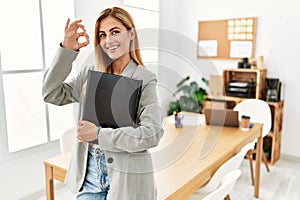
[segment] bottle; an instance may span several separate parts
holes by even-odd
[[[260,69],[264,68],[264,58],[261,54],[258,58],[257,64],[257,68]]]

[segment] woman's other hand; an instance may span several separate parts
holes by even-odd
[[[77,135],[77,139],[78,139],[80,143],[85,142],[89,142],[97,139],[97,133],[98,128],[95,124],[88,121],[83,121],[85,120],[78,122]]]
[[[90,43],[88,34],[86,32],[85,26],[81,24],[82,20],[80,19],[76,20],[70,24],[70,20],[68,17],[68,19],[65,26],[64,35],[64,39],[62,43],[62,47],[73,50],[78,50],[81,48],[86,46]],[[80,44],[79,39],[80,37],[84,37],[84,42],[81,42]]]

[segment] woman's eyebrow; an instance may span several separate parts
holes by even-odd
[[[114,27],[109,30],[110,31],[111,31],[115,29],[121,29],[118,27]]]
[[[114,31],[112,30],[119,29],[120,30],[122,28],[116,27],[112,27],[114,28],[109,29],[109,32]],[[99,29],[99,34],[100,32],[104,32],[106,31],[100,30]]]

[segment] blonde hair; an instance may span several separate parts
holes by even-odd
[[[111,70],[111,63],[113,62],[103,50],[100,45],[99,30],[101,21],[105,18],[109,16],[113,17],[119,21],[125,26],[127,30],[131,30],[135,32],[135,36],[133,40],[131,42],[129,52],[131,59],[132,59],[138,64],[142,66],[144,66],[141,56],[138,39],[137,34],[135,28],[134,22],[130,14],[125,10],[121,8],[117,7],[111,7],[113,8],[108,8],[102,11],[96,22],[95,26],[94,39],[95,56],[96,62],[96,70],[106,72],[110,72]]]

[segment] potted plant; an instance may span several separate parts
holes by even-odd
[[[181,95],[178,99],[169,103],[168,114],[169,115],[173,114],[175,112],[186,111],[191,112],[202,113],[202,111],[203,103],[205,99],[205,95],[207,95],[207,92],[205,88],[199,86],[199,85],[196,81],[188,82],[189,78],[191,77],[187,76],[179,82],[176,86],[177,89],[173,96],[175,96],[180,93]],[[208,80],[204,78],[201,78],[201,80],[207,87],[208,85]]]

